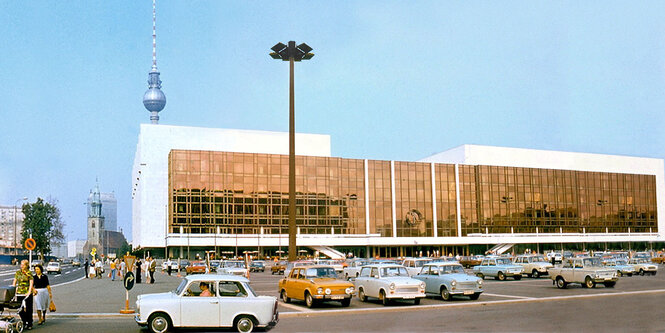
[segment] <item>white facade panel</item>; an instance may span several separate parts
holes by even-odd
[[[168,186],[168,158],[170,151],[176,149],[275,154],[288,154],[288,132],[280,132],[176,126],[147,124],[141,124],[139,137],[134,162],[132,180],[133,191],[132,196],[133,209],[132,234],[133,247],[164,247],[167,226]],[[330,135],[296,133],[296,155],[329,157],[331,152]]]

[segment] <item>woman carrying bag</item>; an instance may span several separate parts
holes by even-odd
[[[35,265],[34,288],[36,292],[35,300],[34,301],[38,316],[39,321],[37,325],[42,325],[45,321],[46,317],[46,313],[49,308],[49,304],[52,304],[52,293],[49,281],[48,276],[43,274],[43,269],[42,265]]]

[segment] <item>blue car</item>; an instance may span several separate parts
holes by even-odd
[[[434,262],[423,266],[421,272],[413,277],[426,283],[425,291],[427,295],[440,295],[444,301],[448,301],[452,300],[453,296],[468,296],[472,300],[477,300],[482,292],[483,280],[480,278],[472,275],[466,274],[461,264],[454,262]]]
[[[603,265],[608,268],[614,269],[617,273],[618,276],[625,276],[623,275],[631,276],[636,273],[634,265],[628,265],[628,260],[618,259],[610,259],[603,262]]]
[[[480,265],[474,266],[473,273],[477,276],[483,279],[486,277],[494,277],[503,282],[507,277],[511,277],[516,280],[522,279],[523,267],[518,265],[513,264],[509,258],[495,257],[490,257],[483,260]]]

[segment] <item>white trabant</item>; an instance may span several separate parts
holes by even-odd
[[[636,273],[642,276],[646,274],[657,275],[658,266],[653,263],[649,260],[645,258],[633,258],[628,261],[628,264],[634,267]]]
[[[354,281],[355,288],[358,292],[358,296],[359,300],[365,302],[368,297],[378,298],[384,305],[390,304],[392,300],[413,300],[416,305],[420,304],[420,300],[425,297],[425,282],[410,277],[405,267],[400,265],[388,264],[377,264],[362,267],[360,274]]]
[[[59,262],[52,261],[47,265],[46,270],[47,274],[55,273],[60,274],[61,274],[61,266]]]
[[[176,289],[170,292],[138,295],[136,303],[137,312],[135,320],[139,326],[147,326],[151,332],[166,332],[175,327],[183,328],[198,327],[231,327],[240,332],[251,332],[256,328],[270,329],[278,323],[277,301],[275,297],[267,296],[257,296],[249,284],[249,280],[240,276],[209,274],[201,275],[191,275],[184,278]]]
[[[421,271],[422,267],[426,264],[432,262],[432,259],[428,258],[406,258],[402,261],[402,265],[408,270],[409,276],[413,276],[418,275]]]
[[[234,260],[228,260],[220,263],[220,266],[215,271],[219,274],[224,274],[241,276],[248,277],[249,270],[247,268],[244,261]]]
[[[530,277],[534,278],[538,278],[541,276],[548,275],[548,269],[553,268],[553,265],[549,262],[542,256],[538,255],[519,255],[513,259],[513,263],[523,267],[523,273]]]
[[[347,268],[346,266],[343,270],[343,275],[345,280],[348,280],[353,279],[359,276],[361,268],[366,265],[369,264],[369,260],[365,259],[357,259],[349,262],[348,263]]]

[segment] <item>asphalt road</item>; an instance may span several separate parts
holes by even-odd
[[[84,277],[83,268],[79,267],[74,267],[68,264],[61,266],[62,274],[48,274],[50,285],[56,285],[73,281],[80,278]],[[12,266],[4,265],[0,267],[0,286],[7,286],[11,284],[14,277],[15,272],[19,269],[19,265]]]
[[[350,307],[344,308],[337,303],[325,304],[310,310],[299,302],[288,304],[280,303],[280,322],[271,332],[432,332],[455,331],[548,332],[586,331],[595,332],[642,332],[665,331],[665,308],[663,304],[665,293],[665,271],[655,276],[621,277],[615,288],[596,287],[592,290],[573,285],[563,290],[555,288],[548,278],[535,279],[525,278],[520,281],[505,281],[485,280],[485,293],[476,302],[463,297],[450,302],[443,301],[439,298],[427,298],[418,307],[406,302],[385,307],[377,301],[363,303],[354,298]],[[77,318],[51,316],[46,326],[38,329],[50,332],[86,332],[93,328],[95,332],[141,332],[131,317],[97,318]],[[252,273],[251,284],[258,294],[277,296],[277,282],[280,277],[265,273]],[[180,280],[160,275],[159,284],[146,288],[166,288]],[[107,283],[102,281],[79,281],[64,288],[70,288],[78,284]],[[186,330],[185,332],[207,332],[211,330]],[[214,330],[219,333],[229,330]]]

